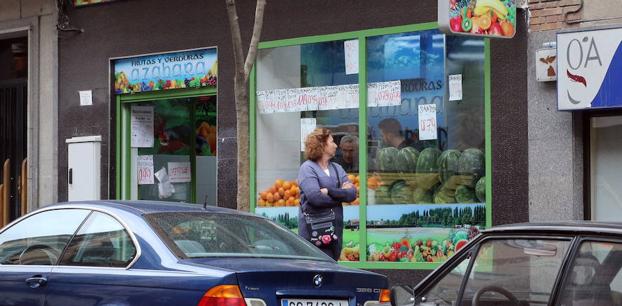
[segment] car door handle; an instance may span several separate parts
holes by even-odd
[[[35,275],[35,276],[29,278],[25,281],[29,287],[35,289],[40,287],[46,284],[47,282],[47,278],[39,275]]]

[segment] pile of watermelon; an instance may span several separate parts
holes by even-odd
[[[398,179],[376,191],[376,202],[386,204],[404,204],[419,203],[424,204],[435,203],[439,204],[460,203],[480,203],[486,201],[485,159],[482,150],[475,148],[470,148],[463,151],[452,149],[441,151],[436,148],[427,148],[420,152],[411,147],[399,149],[392,147],[379,149],[377,162],[381,171],[396,173],[411,173],[416,176],[415,183]]]

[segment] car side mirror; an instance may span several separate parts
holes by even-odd
[[[407,285],[399,285],[391,288],[391,306],[412,306],[415,304],[415,300],[414,289]]]

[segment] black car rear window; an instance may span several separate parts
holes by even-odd
[[[287,229],[278,225],[271,221],[260,217],[227,213],[195,212],[164,212],[145,215],[148,221],[165,243],[179,255],[189,258],[214,257],[267,257],[290,258],[303,258],[319,260],[330,260],[327,256],[315,247]]]

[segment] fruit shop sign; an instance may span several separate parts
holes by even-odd
[[[558,79],[557,89],[558,109],[563,110],[593,109],[602,108],[622,108],[622,90],[618,84],[622,84],[622,28],[609,29],[561,33],[557,33]]]
[[[450,34],[502,38],[512,38],[516,32],[516,0],[438,0],[438,20],[439,28],[445,33]]]
[[[217,83],[217,57],[216,48],[206,49],[136,57],[120,59],[114,61],[115,90],[116,94],[121,94],[183,88],[216,87]]]

